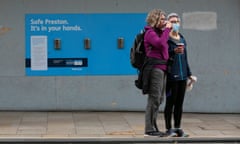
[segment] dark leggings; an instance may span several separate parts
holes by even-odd
[[[180,128],[181,124],[182,115],[183,107],[183,103],[185,94],[186,84],[186,80],[181,80],[183,81],[167,81],[167,85],[166,89],[167,93],[166,103],[164,111],[165,123],[166,129],[171,129],[172,127],[171,122],[172,118],[172,114],[173,112],[174,120],[174,127],[176,128]]]

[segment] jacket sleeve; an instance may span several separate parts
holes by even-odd
[[[175,46],[170,40],[168,40],[169,50],[168,48],[169,56],[170,57],[171,57],[175,55],[175,54],[174,50]]]
[[[160,36],[153,30],[152,29],[148,31],[146,36],[145,39],[147,41],[154,47],[160,48],[164,47],[168,47],[168,46],[167,42],[169,38],[169,34],[170,30],[169,28],[166,28],[162,33]],[[160,45],[161,47],[158,46]]]
[[[184,44],[185,42],[185,57],[187,65],[187,75],[188,77],[192,75],[190,67],[188,62],[187,49],[187,45],[185,40]]]

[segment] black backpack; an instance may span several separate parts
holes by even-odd
[[[148,90],[144,89],[143,86],[143,70],[146,65],[166,64],[167,64],[167,61],[163,60],[158,60],[154,58],[146,58],[146,55],[144,43],[144,36],[146,32],[147,31],[143,30],[135,36],[134,42],[132,47],[130,51],[130,55],[131,65],[138,70],[138,78],[139,79],[135,80],[135,85],[138,89],[142,89],[143,94],[147,94],[148,92]],[[152,48],[152,46],[150,46],[150,51]]]
[[[134,42],[132,48],[130,50],[130,59],[131,65],[135,68],[139,70],[141,70],[142,66],[143,66],[146,55],[145,50],[144,44],[144,40],[145,30],[143,30],[135,36]]]

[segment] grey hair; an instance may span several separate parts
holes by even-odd
[[[179,20],[177,21],[181,21],[181,20],[178,14],[176,13],[172,13],[168,14],[167,18],[168,20],[173,17],[175,17]]]
[[[166,15],[165,12],[160,9],[154,9],[150,11],[147,16],[146,21],[149,26],[154,27],[158,24],[160,20],[162,15]]]

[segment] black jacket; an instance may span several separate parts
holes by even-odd
[[[142,93],[144,94],[148,94],[149,92],[149,87],[150,75],[152,70],[155,64],[156,65],[162,64],[166,65],[167,63],[168,62],[164,60],[160,60],[155,58],[148,58],[148,56],[145,60],[144,64],[138,76],[138,80],[135,81],[135,85],[140,89],[142,89]]]
[[[169,56],[172,60],[173,58],[173,63],[171,64],[171,68],[169,72],[168,70],[168,80],[178,81],[179,80],[186,80],[191,74],[190,68],[188,63],[187,54],[187,45],[184,37],[180,34],[180,42],[183,43],[184,43],[184,53],[182,54],[176,54],[174,51],[174,50],[177,46],[177,42],[173,39],[170,38],[168,41],[169,47]]]

